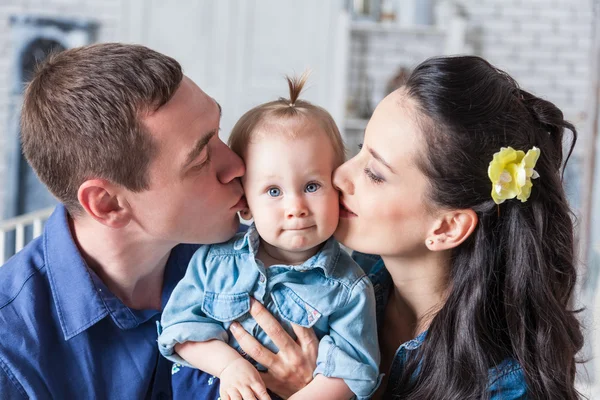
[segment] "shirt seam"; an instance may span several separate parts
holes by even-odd
[[[51,284],[50,289],[51,294],[54,301],[58,316],[61,327],[65,336],[65,340],[69,340],[80,333],[86,330],[105,317],[107,313],[106,306],[103,301],[105,307],[105,311],[98,317],[87,324],[86,324],[78,329],[72,331],[67,329],[67,323],[64,317],[58,296],[54,289],[56,286],[52,273],[48,270],[48,278]],[[45,266],[49,264],[47,258],[48,254],[48,235],[44,235],[44,254]]]
[[[502,380],[512,374],[522,371],[522,367],[520,365],[516,365],[507,370],[503,371],[493,380],[489,383],[489,386],[491,386]]]
[[[359,283],[363,282],[368,286],[370,282],[367,275],[363,274],[359,279],[355,279],[357,280],[348,288],[346,300],[344,303],[344,307],[348,306],[348,303],[352,300],[354,296],[353,297],[354,290]]]
[[[104,318],[107,314],[111,316],[112,319],[119,320],[119,319],[113,311],[108,305],[104,297],[95,293],[99,298],[103,305],[105,310],[100,316],[91,322],[86,326],[80,329],[76,334],[77,334],[88,328],[93,325],[98,321]],[[127,319],[128,321],[132,321],[133,323],[137,323],[137,321],[131,310],[124,305],[122,306],[126,307]],[[89,271],[85,271],[87,272],[92,284],[97,292],[100,289],[94,280]],[[117,322],[118,325],[123,325],[119,322]]]
[[[8,366],[1,356],[0,359],[0,367],[4,372],[8,379],[13,385],[17,391],[18,391],[26,398],[27,398],[27,394],[20,382],[18,380],[10,370]]]
[[[12,298],[8,299],[6,303],[0,306],[0,310],[1,310],[13,302],[20,294],[23,290],[26,285],[31,278],[42,269],[45,268],[45,264],[36,271],[31,272],[31,273],[23,282],[21,286]]]
[[[335,343],[333,343],[330,347],[327,355],[326,366],[324,370],[324,376],[329,377],[331,376],[333,368],[334,368],[333,362],[335,347]]]
[[[48,272],[48,279],[50,283],[50,291],[55,304],[56,309],[60,324],[62,329],[65,334],[69,335],[69,333],[65,331],[66,324],[59,301],[58,296],[54,289],[56,284],[54,280],[53,276],[50,270]],[[43,238],[43,242],[44,254],[45,265],[48,265],[48,235],[44,234]]]

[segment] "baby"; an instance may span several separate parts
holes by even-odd
[[[331,236],[338,225],[339,209],[338,193],[332,184],[332,173],[344,160],[344,148],[341,136],[330,114],[322,108],[298,98],[307,77],[289,79],[290,97],[258,106],[246,113],[234,127],[229,140],[230,147],[245,160],[246,172],[242,181],[249,209],[242,211],[241,217],[255,221],[245,234],[240,233],[226,243],[201,247],[192,258],[185,276],[175,288],[163,312],[158,342],[161,353],[169,359],[186,366],[192,366],[219,377],[221,397],[268,399],[264,384],[256,368],[265,369],[250,358],[239,353],[239,345],[227,331],[232,322],[237,321],[262,344],[274,352],[279,351],[249,313],[251,296],[261,302],[280,322],[285,330],[295,338],[291,323],[313,328],[319,339],[317,365],[312,382],[291,398],[296,399],[348,399],[355,395],[360,399],[368,399],[379,383],[379,357],[373,288],[367,276]]]

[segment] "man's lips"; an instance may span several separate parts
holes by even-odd
[[[345,203],[341,200],[340,201],[340,217],[345,218],[351,217],[353,216],[357,216],[352,210],[348,208]]]
[[[246,199],[244,195],[242,195],[237,203],[233,206],[230,208],[238,210],[239,211],[243,209],[248,207]]]

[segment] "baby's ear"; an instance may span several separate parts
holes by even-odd
[[[244,208],[239,212],[240,216],[243,220],[248,221],[252,219],[252,214],[249,208]]]

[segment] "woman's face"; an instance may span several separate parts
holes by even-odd
[[[418,256],[427,250],[425,242],[435,219],[425,205],[425,196],[428,185],[427,179],[416,165],[417,158],[424,154],[423,147],[425,143],[421,130],[415,119],[415,109],[412,100],[400,91],[396,91],[385,98],[377,107],[367,126],[362,149],[356,156],[345,163],[334,172],[334,185],[340,189],[340,221],[334,236],[346,246],[357,251],[391,257],[409,257]]]

